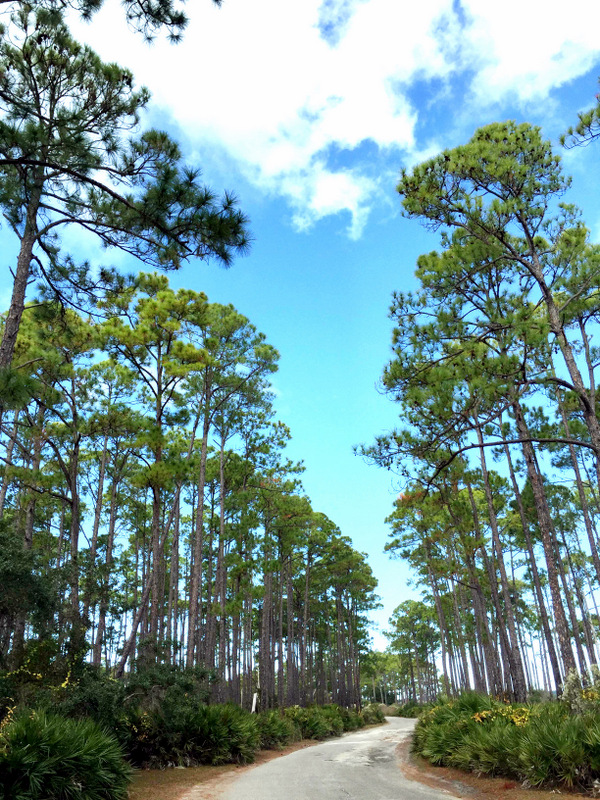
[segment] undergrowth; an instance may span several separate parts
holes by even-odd
[[[102,730],[91,720],[73,720],[39,711],[22,711],[5,723],[0,732],[0,797],[15,800],[125,800],[132,772],[115,737]]]
[[[385,720],[379,705],[367,706],[362,713],[332,705],[289,708],[253,714],[233,704],[208,705],[210,676],[203,670],[179,671],[169,667],[155,667],[121,682],[92,667],[85,666],[74,673],[70,671],[51,683],[31,670],[0,674],[0,796],[18,800],[117,800],[126,797],[132,767],[155,768],[252,762],[260,749],[276,749],[301,739],[323,739]]]
[[[584,696],[574,701],[575,694],[571,692],[564,701],[511,705],[471,692],[453,700],[444,699],[420,716],[413,738],[413,750],[435,765],[448,766],[491,776],[501,776],[522,782],[525,787],[552,787],[585,791],[596,794],[600,784],[600,693],[596,699],[592,689],[580,689]]]

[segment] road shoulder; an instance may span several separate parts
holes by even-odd
[[[217,800],[233,782],[239,778],[241,773],[252,770],[261,765],[294,752],[319,744],[318,740],[301,740],[285,747],[280,750],[262,750],[258,752],[253,763],[245,765],[229,765],[229,769],[213,777],[209,777],[180,795],[176,800]]]

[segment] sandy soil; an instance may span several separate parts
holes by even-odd
[[[240,770],[247,770],[291,752],[318,744],[315,740],[305,740],[293,744],[280,750],[264,750],[259,752],[254,763],[250,765],[205,766],[159,770],[137,770],[129,793],[129,800],[215,800],[228,784],[238,776]]]

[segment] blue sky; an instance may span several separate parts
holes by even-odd
[[[225,0],[219,10],[207,0],[189,2],[191,23],[183,42],[175,47],[159,39],[150,47],[125,29],[122,12],[111,0],[90,25],[76,24],[76,33],[106,58],[131,68],[140,84],[148,85],[154,96],[145,124],[167,129],[181,142],[188,160],[202,167],[205,181],[215,189],[233,188],[250,219],[254,242],[251,253],[226,271],[205,263],[190,264],[173,277],[173,284],[205,291],[211,301],[232,302],[281,352],[280,370],[274,379],[281,419],[292,429],[291,457],[305,461],[304,485],[315,509],[327,513],[368,557],[378,581],[384,608],[373,617],[381,629],[395,606],[412,594],[406,567],[382,554],[387,534],[385,520],[397,491],[393,476],[353,456],[353,445],[367,443],[398,421],[395,406],[375,390],[389,353],[391,326],[386,314],[393,290],[412,288],[416,256],[436,246],[436,237],[400,216],[400,203],[394,189],[399,169],[468,139],[477,126],[509,118],[541,125],[546,136],[555,142],[579,111],[593,104],[600,72],[600,4],[575,0],[568,5],[518,0],[427,0],[409,4],[391,0]],[[600,145],[565,153],[565,169],[575,177],[571,200],[580,204],[595,238],[600,235],[600,210],[597,197]],[[375,644],[383,648],[385,641],[376,633]]]

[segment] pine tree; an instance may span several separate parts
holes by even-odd
[[[215,258],[228,265],[234,253],[246,249],[245,217],[236,209],[234,197],[226,195],[220,200],[198,181],[198,172],[182,166],[179,148],[166,134],[150,130],[135,138],[126,136],[136,127],[149,98],[147,90],[134,90],[132,74],[115,64],[104,64],[90,48],[79,45],[71,36],[57,11],[38,8],[35,13],[26,5],[14,11],[11,24],[0,32],[0,110],[4,115],[0,123],[0,203],[5,219],[20,241],[12,298],[0,347],[0,370],[10,366],[25,302],[27,287],[33,275],[40,278],[47,294],[68,303],[74,295],[95,297],[103,287],[119,286],[123,281],[113,270],[102,270],[95,279],[87,262],[77,263],[70,254],[61,251],[59,233],[63,225],[76,226],[98,237],[104,246],[124,250],[147,264],[174,270],[188,257]]]

